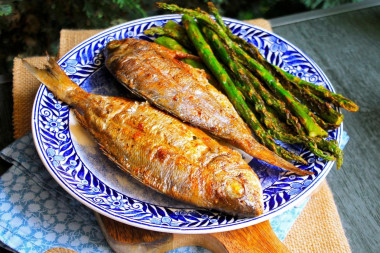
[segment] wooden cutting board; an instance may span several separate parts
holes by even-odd
[[[267,221],[241,229],[225,232],[206,234],[176,234],[157,232],[138,228],[121,223],[96,213],[95,214],[96,218],[107,241],[112,249],[116,252],[126,252],[130,253],[137,252],[165,252],[185,246],[200,246],[217,253],[236,253],[257,252],[261,253],[278,252],[290,252],[282,242],[277,238],[270,225],[269,221]]]

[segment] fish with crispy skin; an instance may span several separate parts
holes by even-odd
[[[123,98],[103,96],[88,93],[73,82],[69,78],[54,60],[50,57],[49,62],[50,66],[45,70],[38,69],[24,61],[25,65],[34,76],[47,86],[54,95],[72,107],[79,121],[95,138],[106,155],[122,169],[147,186],[178,200],[193,204],[200,207],[219,210],[233,215],[250,216],[260,215],[263,211],[263,202],[262,189],[258,177],[243,159],[238,152],[221,145],[201,130],[186,124],[171,116],[151,106],[146,102],[139,102]]]
[[[209,83],[204,72],[194,68],[178,59],[190,56],[185,53],[168,49],[160,45],[139,39],[128,38],[109,42],[105,48],[106,66],[119,82],[133,93],[145,99],[159,108],[177,117],[182,120],[200,128],[215,137],[221,139],[234,146],[241,149],[252,156],[276,166],[304,175],[313,173],[298,168],[289,162],[283,159],[256,141],[248,127],[238,114],[226,96]]]

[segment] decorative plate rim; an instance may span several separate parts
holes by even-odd
[[[33,139],[38,153],[45,167],[62,188],[66,190],[69,194],[86,206],[90,208],[94,211],[117,221],[140,228],[162,232],[190,234],[198,234],[214,232],[222,232],[241,228],[256,224],[274,217],[291,208],[307,198],[313,191],[323,180],[327,175],[331,169],[334,163],[333,161],[328,161],[323,168],[320,174],[299,194],[280,207],[254,218],[239,219],[238,223],[220,225],[213,227],[163,227],[162,225],[146,224],[125,218],[110,212],[104,209],[80,195],[72,187],[62,180],[53,167],[47,162],[48,158],[45,150],[43,152],[40,137],[37,132],[38,126],[38,108],[43,92],[47,90],[45,86],[41,83],[34,101],[32,115],[32,129]],[[92,36],[76,46],[63,56],[58,62],[60,64],[64,63],[68,58],[84,46],[123,27],[136,25],[147,22],[180,18],[182,16],[174,13],[167,15],[161,15],[144,18],[131,21],[106,29]],[[226,21],[258,30],[268,34],[283,41],[292,47],[310,63],[330,90],[334,91],[334,88],[326,76],[316,63],[303,52],[284,38],[257,26],[234,19],[228,18],[222,18]],[[336,139],[340,144],[343,130],[343,124],[336,130]]]

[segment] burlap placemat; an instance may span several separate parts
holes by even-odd
[[[303,211],[296,221],[284,242],[289,249],[293,252],[351,252],[350,247],[346,238],[344,232],[336,206],[330,189],[325,180],[318,191],[313,194],[307,204]],[[15,59],[14,66],[14,79],[13,86],[14,108],[13,118],[14,126],[14,137],[18,138],[30,131],[30,126],[32,106],[35,94],[39,86],[39,82],[26,71],[19,59]],[[59,56],[61,57],[72,48],[89,37],[101,31],[102,30],[62,30],[61,32]],[[256,20],[248,20],[247,22],[261,27],[269,31],[272,30],[269,21],[262,19]],[[46,61],[46,57],[33,57],[26,60],[37,66],[42,66]]]

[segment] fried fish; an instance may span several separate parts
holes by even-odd
[[[34,76],[47,86],[50,91],[59,99],[70,105],[73,109],[80,123],[94,136],[103,152],[123,170],[147,186],[178,200],[193,204],[200,207],[219,210],[232,215],[249,216],[257,216],[263,212],[263,202],[262,189],[258,177],[243,159],[239,153],[220,144],[201,130],[186,124],[166,113],[151,106],[146,102],[139,102],[123,98],[103,96],[87,93],[70,79],[53,59],[49,58],[50,67],[45,70],[36,68],[24,61],[25,65]]]
[[[159,108],[192,125],[200,128],[215,137],[221,139],[254,157],[274,165],[304,175],[311,173],[300,169],[289,162],[281,158],[255,140],[249,128],[239,116],[226,96],[221,93],[207,81],[205,73],[182,62],[178,59],[189,56],[185,53],[171,50],[155,43],[137,39],[129,38],[121,40],[110,41],[105,48],[106,63],[105,64],[116,79],[133,93],[145,99]]]

